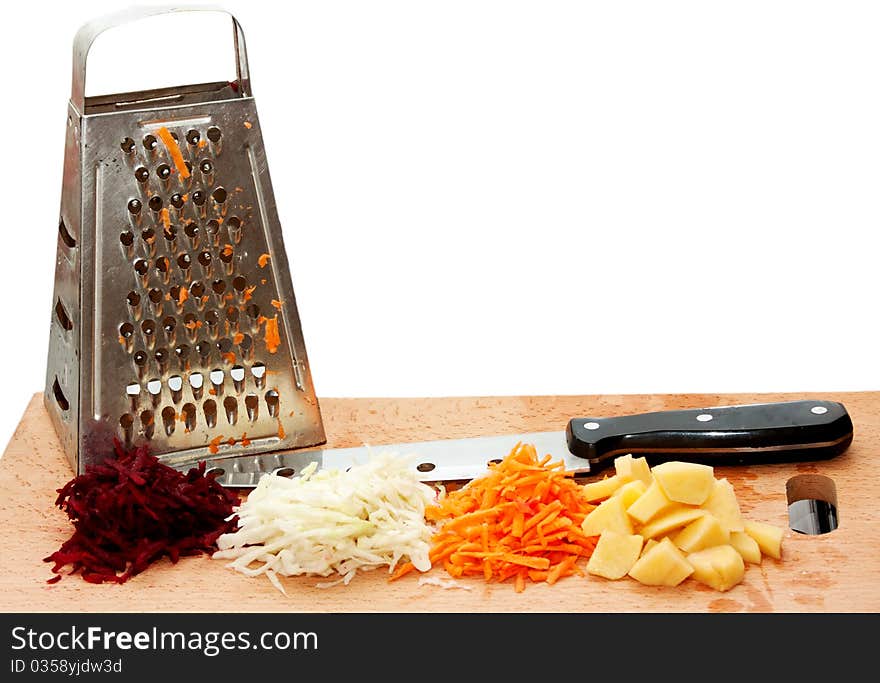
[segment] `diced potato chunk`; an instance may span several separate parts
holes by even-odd
[[[634,458],[630,453],[616,458],[614,462],[616,472],[618,477],[625,481],[632,481],[639,480],[643,482],[646,487],[650,485],[653,479],[651,472],[645,457]]]
[[[644,494],[640,497],[627,508],[627,513],[637,522],[644,524],[663,511],[668,509],[674,505],[664,493],[657,482],[653,481],[648,487]]]
[[[586,484],[581,488],[584,495],[589,502],[594,502],[606,499],[626,482],[616,475],[613,476],[604,478],[601,480]]]
[[[781,550],[783,535],[783,529],[772,525],[760,522],[746,521],[744,524],[745,533],[755,540],[763,554],[777,559],[781,559]]]
[[[613,497],[604,501],[591,511],[582,522],[582,532],[588,536],[599,536],[603,531],[610,530],[626,535],[632,535],[633,527],[624,507],[622,497]]]
[[[641,556],[627,574],[644,585],[663,586],[676,586],[692,574],[694,570],[681,552],[668,538],[664,538]]]
[[[726,478],[715,481],[712,490],[702,507],[715,516],[729,532],[743,531],[744,527],[740,507],[733,487]]]
[[[615,491],[612,495],[622,497],[624,508],[628,508],[633,503],[648,489],[643,481],[639,479],[635,479],[626,483]]]
[[[642,551],[642,555],[643,555],[654,546],[658,544],[658,541],[655,539],[647,539],[644,543]]]
[[[761,564],[761,551],[757,542],[750,536],[743,531],[733,531],[730,534],[729,544],[742,556],[744,561],[754,564]]]
[[[709,466],[700,464],[676,461],[669,461],[656,466],[652,470],[653,478],[658,482],[664,493],[671,501],[693,505],[702,505],[711,493],[715,481],[713,468]]]
[[[678,505],[671,509],[642,527],[639,532],[646,539],[659,537],[684,526],[703,516],[705,512],[699,508]]]
[[[609,530],[603,531],[587,565],[587,571],[591,574],[614,580],[624,577],[639,557],[642,548],[643,540],[640,535],[625,535]]]
[[[707,548],[687,555],[687,561],[693,568],[692,578],[719,591],[726,591],[742,581],[745,569],[743,559],[739,553],[731,546],[725,544]]]
[[[709,547],[727,544],[730,538],[729,532],[714,515],[704,512],[703,515],[679,531],[672,540],[674,544],[686,553],[692,553]]]

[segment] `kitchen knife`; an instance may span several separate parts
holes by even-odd
[[[470,480],[486,473],[489,463],[503,459],[518,442],[534,444],[540,456],[550,454],[553,460],[563,460],[566,469],[580,476],[598,472],[612,463],[616,457],[627,453],[646,457],[650,466],[669,460],[681,460],[716,465],[738,465],[827,459],[844,452],[853,439],[853,424],[843,404],[834,401],[803,400],[788,402],[727,406],[699,409],[654,412],[613,417],[588,417],[571,419],[564,431],[553,431],[344,448],[323,448],[243,456],[211,458],[206,461],[206,471],[215,473],[218,482],[229,487],[254,487],[267,472],[294,477],[313,461],[322,469],[345,469],[367,460],[371,450],[388,450],[409,456],[420,480],[428,482]],[[185,470],[192,466],[178,465],[178,469]]]

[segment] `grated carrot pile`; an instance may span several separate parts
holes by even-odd
[[[452,577],[482,576],[488,581],[503,581],[514,579],[516,592],[521,592],[528,581],[552,584],[564,577],[584,573],[575,565],[581,557],[589,558],[599,537],[583,535],[581,522],[595,506],[586,500],[572,474],[565,472],[562,461],[551,463],[551,455],[539,459],[535,447],[528,444],[519,444],[499,463],[491,464],[488,474],[445,496],[435,505],[426,509],[426,518],[441,525],[434,537],[430,558],[434,566],[441,564]],[[393,580],[410,572],[411,566],[403,565],[393,575]]]

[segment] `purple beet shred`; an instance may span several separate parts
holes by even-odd
[[[185,474],[162,463],[143,446],[127,452],[117,443],[115,456],[101,464],[88,466],[85,473],[75,477],[59,490],[56,505],[67,513],[74,526],[73,535],[55,552],[43,561],[55,563],[52,570],[56,575],[47,581],[52,584],[58,581],[64,568],[71,567],[69,573],[78,573],[89,583],[123,583],[166,555],[175,564],[179,558],[214,552],[219,535],[233,532],[237,527],[237,517],[233,517],[233,508],[240,503],[238,495],[218,484],[213,475],[205,475],[204,461]]]

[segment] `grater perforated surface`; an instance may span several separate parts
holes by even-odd
[[[91,453],[106,452],[114,438],[127,445],[145,444],[170,463],[315,445],[325,438],[312,383],[255,105],[252,97],[244,91],[240,57],[239,81],[84,99],[81,112],[71,99],[56,277],[57,305],[53,315],[46,399],[78,470]],[[243,38],[236,23],[236,50],[243,50]]]

